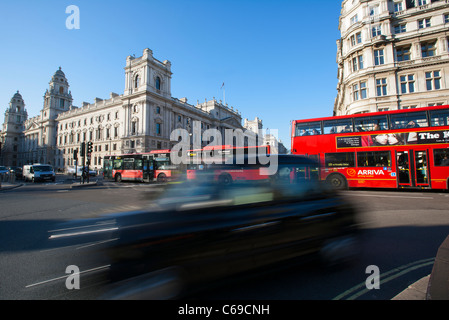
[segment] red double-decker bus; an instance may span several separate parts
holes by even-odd
[[[292,121],[292,153],[316,159],[321,164],[320,179],[324,180],[336,188],[342,189],[350,187],[385,188],[402,188],[449,189],[449,106],[430,107],[360,114],[348,116],[340,116]]]
[[[237,147],[230,145],[219,145],[215,146],[208,146],[199,150],[191,150],[189,153],[190,160],[187,166],[187,179],[191,180],[196,178],[197,173],[207,169],[210,174],[210,165],[221,164],[234,164],[231,166],[222,166],[214,167],[213,172],[214,176],[214,180],[218,181],[223,184],[229,184],[235,181],[264,179],[268,178],[260,175],[258,167],[239,166],[239,163],[235,159],[240,156],[255,155],[253,156],[265,155],[269,155],[271,149],[269,145],[255,146]]]
[[[113,179],[118,182],[125,181],[153,182],[152,181],[164,182],[178,178],[181,170],[179,166],[173,164],[170,157],[171,150],[155,150],[146,153],[115,155],[105,156],[103,164],[103,173],[105,178]]]

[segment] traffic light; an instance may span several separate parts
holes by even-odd
[[[73,152],[73,159],[77,161],[78,159],[78,149],[75,149]]]
[[[85,142],[82,142],[80,148],[80,155],[81,157],[85,157]]]
[[[87,144],[87,154],[90,155],[93,151],[93,144],[90,140]]]

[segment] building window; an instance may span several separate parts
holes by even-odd
[[[352,17],[351,17],[350,21],[351,25],[352,25],[358,22],[358,15],[356,14]]]
[[[425,18],[427,19],[422,19],[418,20],[418,28],[421,29],[426,28],[431,26],[431,22],[430,18]]]
[[[444,23],[449,23],[449,14],[445,14],[444,17]]]
[[[355,57],[352,59],[352,68],[353,72],[354,72],[360,69],[363,69],[363,57],[364,56],[360,55]]]
[[[351,39],[351,45],[354,46],[357,44],[360,44],[362,42],[361,33],[362,32],[359,32],[351,36],[350,41]]]
[[[356,101],[360,99],[367,99],[366,82],[359,82],[361,83],[357,83],[352,86],[353,96],[353,100]]]
[[[401,109],[414,109],[418,107],[416,105],[412,105],[410,106],[403,106],[399,108]]]
[[[140,83],[140,79],[139,75],[136,75],[135,80],[134,87],[137,88],[139,87]]]
[[[418,5],[421,6],[426,5],[428,1],[429,0],[418,0]]]
[[[161,124],[160,123],[156,123],[156,134],[159,135],[161,134]]]
[[[376,89],[377,95],[378,97],[382,96],[386,96],[387,94],[387,85],[386,78],[382,78],[380,79],[376,79]]]
[[[374,55],[375,65],[383,65],[384,63],[384,50],[382,49],[378,49],[380,50],[374,50]]]
[[[161,112],[161,108],[160,107],[156,107],[156,114],[160,114]]]
[[[156,83],[155,81],[156,87],[156,89],[159,90],[161,89],[161,81],[160,77],[156,77]]]
[[[379,15],[379,6],[377,5],[375,6],[370,6],[369,9],[369,14],[371,17]]]
[[[379,25],[375,25],[377,26],[373,26],[371,30],[372,32],[372,37],[375,37],[381,35],[381,26]]]
[[[441,87],[441,83],[440,85],[441,79],[440,71],[430,71],[432,72],[427,72],[425,73],[426,81],[426,87],[428,91],[433,90],[439,90]]]
[[[403,10],[403,6],[402,2],[396,2],[398,3],[394,3],[394,11],[397,12],[401,11]]]
[[[401,92],[403,94],[407,93],[411,93],[415,92],[415,82],[414,75],[412,74],[410,75],[406,75],[400,76],[400,80]]]
[[[436,41],[432,42],[427,42],[421,43],[421,47],[422,57],[430,57],[435,56],[436,52]]]
[[[410,59],[410,51],[411,47],[402,47],[396,49],[397,59],[398,62],[405,61],[409,61]]]
[[[64,99],[59,99],[59,106],[60,108],[64,108]]]
[[[131,123],[131,135],[135,135],[137,132],[137,124],[135,121]]]
[[[396,25],[394,28],[395,34],[398,34],[406,32],[406,24],[398,24],[400,25]]]

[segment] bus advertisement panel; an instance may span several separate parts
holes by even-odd
[[[449,106],[438,106],[424,108],[360,114],[356,115],[294,121],[292,131],[292,153],[307,156],[318,160],[322,165],[320,172],[320,178],[337,188],[358,187],[381,188],[413,188],[448,189],[449,179]]]

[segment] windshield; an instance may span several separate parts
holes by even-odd
[[[34,166],[33,168],[35,172],[53,171],[52,167],[50,166]]]

